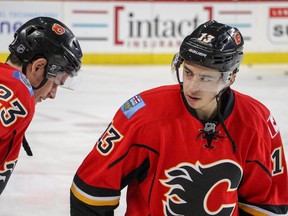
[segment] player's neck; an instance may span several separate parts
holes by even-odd
[[[18,71],[22,71],[22,67],[14,64],[9,60],[5,62],[6,64],[18,70]]]
[[[217,108],[216,99],[215,101],[211,101],[211,103],[207,104],[205,107],[201,108],[195,110],[197,114],[199,119],[205,121],[207,121],[215,119],[215,118],[217,114]]]

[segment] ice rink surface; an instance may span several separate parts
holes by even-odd
[[[18,163],[6,188],[0,198],[0,216],[64,216],[69,215],[69,189],[76,170],[84,158],[93,147],[96,141],[103,132],[117,110],[126,100],[143,90],[162,85],[176,83],[171,77],[169,65],[164,66],[84,66],[82,70],[82,80],[78,89],[74,91],[59,88],[55,101],[45,101],[37,105],[35,116],[26,134],[34,155],[33,157],[28,157],[22,148]],[[232,88],[252,96],[264,103],[272,112],[281,130],[287,158],[288,148],[288,65],[242,65],[237,79]],[[125,209],[125,199],[124,194],[121,199],[121,204],[114,215],[124,215]],[[249,118],[249,112],[246,117]]]

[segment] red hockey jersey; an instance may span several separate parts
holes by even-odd
[[[21,146],[24,133],[32,119],[35,111],[35,103],[33,90],[29,82],[23,74],[10,66],[6,64],[0,63],[0,194],[2,193],[16,164]]]
[[[259,102],[250,97],[229,89],[230,101],[223,112],[224,122],[235,144],[228,138],[221,124],[215,121],[206,122],[200,121],[182,96],[179,85],[171,85],[146,91],[130,99],[118,110],[113,120],[79,168],[74,178],[71,188],[71,216],[113,215],[113,211],[119,204],[121,189],[128,185],[127,198],[127,216],[139,216],[184,215],[188,216],[219,215],[231,216],[244,215],[283,215],[287,213],[288,195],[288,183],[286,162],[279,130],[275,121],[268,109]]]

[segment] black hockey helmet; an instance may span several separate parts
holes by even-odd
[[[37,17],[28,21],[19,28],[14,35],[14,41],[9,46],[10,52],[15,54],[23,63],[24,66],[30,63],[34,60],[41,57],[45,58],[47,61],[46,76],[56,77],[58,73],[67,72],[72,77],[76,76],[81,67],[82,51],[80,46],[76,38],[69,28],[61,22],[55,19],[48,17]]]
[[[238,71],[239,66],[243,58],[243,47],[244,41],[242,36],[240,32],[237,28],[226,25],[218,22],[214,20],[210,20],[203,24],[198,27],[189,35],[184,39],[180,47],[180,51],[176,54],[172,63],[172,66],[178,69],[184,60],[194,63],[198,65],[210,68],[215,69],[221,72],[234,71]]]

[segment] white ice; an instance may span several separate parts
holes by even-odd
[[[69,189],[76,170],[82,161],[111,120],[117,109],[128,99],[143,90],[162,85],[176,83],[170,76],[170,67],[166,66],[84,66],[82,70],[82,80],[78,89],[74,91],[59,88],[57,98],[53,101],[45,101],[37,105],[35,116],[26,134],[34,155],[33,157],[28,157],[22,148],[18,163],[5,189],[0,198],[0,216],[64,216],[69,215]],[[288,65],[242,65],[237,79],[232,88],[251,95],[269,107],[277,121],[281,131],[287,158],[288,148]],[[125,209],[125,190],[115,215],[124,215]],[[249,119],[249,113],[246,118]]]

